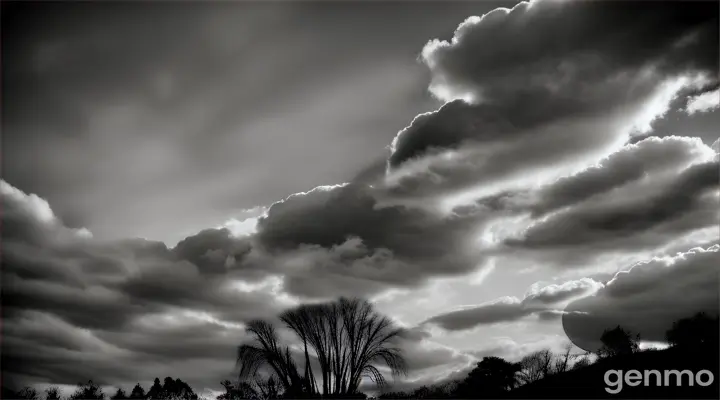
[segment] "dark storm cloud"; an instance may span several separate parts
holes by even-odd
[[[54,243],[65,240],[74,240],[82,231],[67,228],[59,221],[52,211],[47,201],[34,194],[28,195],[0,179],[0,194],[3,200],[2,220],[3,224],[3,240],[7,242],[26,242],[33,245],[42,244],[46,242]]]
[[[222,277],[215,276],[219,273],[208,268],[222,266],[231,269],[247,250],[248,245],[244,240],[231,238],[227,230],[207,230],[187,239],[171,251],[162,243],[140,240],[105,243],[95,241],[78,231],[65,228],[46,203],[31,195],[26,195],[3,182],[3,275],[5,286],[3,293],[4,312],[12,313],[17,309],[36,309],[51,312],[81,326],[120,328],[132,318],[149,311],[158,311],[168,306],[182,306],[190,308],[210,308],[214,311],[239,316],[237,304],[246,304],[249,315],[272,303],[259,294],[241,293],[228,288],[227,274]],[[25,231],[16,231],[15,226],[33,227],[34,235],[27,235]],[[6,225],[5,220],[14,222]]]
[[[251,245],[246,241],[232,237],[230,232],[226,229],[206,229],[181,241],[173,248],[173,252],[179,257],[192,263],[198,267],[201,273],[222,273],[235,264],[237,260],[241,259],[251,250]]]
[[[331,187],[321,187],[305,193],[299,193],[273,205],[258,223],[257,244],[265,251],[282,259],[284,254],[291,254],[289,262],[299,263],[309,266],[299,274],[294,274],[292,266],[280,267],[286,275],[286,286],[291,292],[309,295],[315,290],[325,291],[343,283],[332,283],[335,275],[338,280],[349,277],[357,277],[356,290],[363,290],[364,286],[373,282],[380,285],[411,286],[433,276],[462,274],[473,270],[482,260],[473,243],[475,235],[485,219],[481,213],[463,216],[444,216],[437,213],[401,206],[381,206],[375,198],[373,189],[365,185],[355,183]],[[301,288],[300,280],[311,281],[327,279],[328,288],[316,281],[312,287]],[[308,258],[308,262],[302,263],[303,257]],[[381,286],[369,289],[374,292]]]
[[[10,273],[3,273],[3,317],[19,315],[25,310],[34,310],[52,313],[71,323],[90,328],[120,328],[126,325],[132,318],[152,310],[152,308],[136,302],[122,294],[102,286],[78,287],[67,286],[59,283],[20,278]]]
[[[149,361],[153,359],[177,360],[183,358],[195,358],[228,359],[228,351],[232,349],[245,338],[244,333],[241,329],[226,330],[216,324],[205,322],[200,322],[196,324],[189,324],[185,326],[181,324],[174,328],[167,329],[155,329],[135,326],[133,331],[124,332],[102,331],[96,333],[97,338],[113,346],[137,353],[138,359],[145,359]],[[151,323],[152,314],[147,320]]]
[[[506,191],[479,199],[473,205],[464,207],[471,209],[478,206],[493,211],[511,210],[518,211],[530,211],[533,218],[541,218],[552,212],[577,205],[592,199],[606,195],[614,190],[636,183],[641,180],[665,181],[679,170],[683,170],[692,165],[711,160],[717,151],[703,143],[699,138],[669,136],[664,138],[650,137],[626,145],[602,159],[598,163],[576,173],[559,178],[555,181],[538,188],[524,190]],[[464,209],[461,205],[456,211]]]
[[[452,42],[431,41],[423,52],[424,59],[434,75],[431,89],[436,95],[460,98],[470,96],[478,99],[504,103],[516,97],[515,90],[532,93],[545,93],[545,97],[566,100],[565,95],[576,95],[597,83],[652,65],[668,75],[692,69],[714,70],[718,59],[711,54],[717,49],[716,29],[718,5],[710,2],[697,2],[681,6],[677,3],[634,1],[605,3],[601,2],[549,1],[522,2],[510,10],[497,9],[481,17],[471,17],[457,28]]]
[[[430,324],[437,325],[447,330],[463,330],[472,328],[482,324],[489,324],[516,320],[533,312],[523,308],[520,300],[515,297],[505,297],[486,303],[474,307],[437,315],[425,321],[424,324]]]
[[[568,281],[558,285],[536,286],[531,287],[522,299],[509,296],[493,300],[479,305],[434,316],[425,321],[420,325],[436,325],[446,330],[454,331],[471,329],[481,325],[505,322],[511,322],[530,315],[537,315],[541,318],[548,313],[562,312],[557,305],[568,300],[591,295],[604,285],[591,279],[585,278],[576,281]]]
[[[565,310],[571,312],[563,316],[563,324],[566,334],[576,345],[587,350],[596,350],[599,346],[599,339],[604,329],[611,328],[619,325],[641,335],[641,340],[654,341],[665,341],[665,333],[676,320],[691,316],[697,312],[718,313],[719,296],[718,265],[720,265],[720,245],[716,244],[707,248],[695,248],[673,256],[657,258],[636,264],[629,269],[620,272],[593,296],[577,300],[569,304]]]
[[[429,338],[431,334],[419,327],[405,329],[398,341],[398,347],[402,349],[406,358],[407,370],[407,375],[403,377],[398,377],[389,382],[387,386],[381,389],[383,392],[402,391],[411,391],[421,386],[441,383],[464,378],[477,360],[475,356],[467,352],[459,351],[447,346],[432,342]],[[379,389],[371,382],[364,381],[361,385],[361,390],[374,392]]]
[[[467,205],[456,207],[453,211],[456,215],[481,214],[491,221],[495,217],[501,218],[490,226],[481,228],[483,238],[487,233],[496,238],[485,249],[515,256],[527,256],[563,268],[588,266],[601,257],[620,253],[631,254],[644,250],[654,251],[691,235],[709,235],[709,229],[718,223],[717,200],[720,178],[718,174],[717,151],[696,138],[669,136],[664,138],[652,137],[622,147],[586,168],[543,185],[533,185],[528,181],[529,188],[495,191]]]
[[[327,248],[308,244],[293,244],[290,249],[259,235],[256,241],[274,251],[251,249],[248,238],[235,238],[225,229],[205,230],[180,242],[170,250],[162,243],[140,240],[100,242],[63,227],[46,203],[6,185],[3,192],[3,217],[14,217],[21,226],[36,226],[39,235],[24,236],[5,229],[4,234],[13,243],[3,244],[3,374],[7,382],[41,379],[53,383],[72,383],[92,378],[98,383],[131,385],[135,381],[153,376],[189,374],[205,384],[216,384],[215,380],[231,375],[233,348],[243,339],[242,322],[254,318],[271,316],[293,303],[277,302],[284,290],[309,297],[334,297],[337,293],[362,295],[394,285],[406,285],[425,276],[408,264],[400,271],[391,253],[382,249],[368,250],[357,237]],[[425,334],[404,335],[401,345],[409,352],[408,367],[413,374],[450,364],[466,364],[472,357],[429,341]],[[290,209],[300,212],[293,200],[309,200],[297,195],[285,200],[284,209],[270,210],[263,226],[278,222],[278,213],[290,218]],[[285,280],[275,291],[254,287],[271,274],[284,274]],[[37,238],[54,237],[46,231],[60,228],[68,238],[62,242],[37,242]],[[299,259],[311,260],[310,277],[297,270]],[[216,263],[207,264],[206,254],[214,254]],[[246,283],[247,288],[232,286],[235,281]],[[197,373],[198,364],[207,366],[201,375]],[[247,271],[259,265],[264,266],[264,271]],[[365,233],[348,224],[351,233]],[[409,223],[412,219],[395,219]],[[337,268],[325,271],[319,268]]]
[[[523,235],[522,239],[511,239],[506,242],[511,247],[547,250],[551,249],[571,251],[590,248],[639,249],[666,243],[680,235],[716,225],[718,220],[716,195],[720,180],[720,167],[717,160],[693,165],[687,168],[658,188],[640,185],[621,193],[615,193],[604,202],[593,202],[587,205],[582,204],[568,210],[559,212],[531,226]],[[646,195],[637,195],[643,187],[648,191]]]
[[[127,383],[147,378],[165,368],[157,364],[170,361],[178,370],[161,372],[174,376],[179,372],[191,373],[190,359],[208,366],[207,375],[214,380],[231,372],[233,349],[240,337],[240,322],[255,318],[271,316],[292,303],[278,301],[277,294],[261,289],[236,290],[232,284],[243,279],[234,274],[236,264],[224,261],[230,256],[241,258],[248,244],[240,239],[233,242],[226,230],[204,231],[171,250],[163,244],[139,239],[113,242],[102,242],[92,238],[87,231],[70,229],[64,226],[42,199],[24,193],[1,181],[3,251],[2,256],[3,379],[9,383],[16,379],[71,384],[91,378],[101,383]],[[221,257],[229,269],[223,274],[216,270],[208,271],[207,254]]]
[[[27,312],[21,318],[4,320],[3,347],[3,384],[9,384],[8,378],[22,378],[62,384],[74,384],[91,378],[100,384],[120,385],[128,391],[138,380],[147,386],[154,376],[191,377],[196,384],[195,390],[202,390],[205,385],[217,384],[218,379],[231,378],[233,351],[239,340],[243,340],[243,331],[239,329],[227,329],[221,326],[180,318],[180,324],[165,326],[161,317],[150,315],[149,324],[134,324],[132,330],[124,331],[89,330],[72,326],[47,314]]]
[[[481,17],[471,17],[458,27],[451,42],[435,40],[428,43],[423,51],[423,59],[433,75],[430,89],[437,97],[451,101],[435,112],[420,115],[394,139],[388,162],[391,194],[402,197],[446,195],[451,192],[491,184],[534,168],[571,168],[584,157],[598,158],[617,148],[633,130],[648,131],[651,120],[665,112],[668,103],[679,90],[712,84],[711,78],[717,70],[717,3],[695,2],[683,8],[672,2],[578,2],[538,1],[520,4],[511,10],[498,9]],[[653,110],[644,103],[651,99],[655,105]],[[693,78],[695,73],[705,73],[705,78]]]
[[[408,371],[411,375],[435,367],[446,367],[449,365],[460,365],[467,364],[474,359],[474,357],[446,346],[435,343],[423,336],[429,336],[429,332],[424,335],[416,336],[403,336],[399,341],[398,345],[404,352],[406,356],[406,360]]]
[[[118,359],[130,366],[143,362],[151,364],[161,359],[175,360],[219,357],[230,339],[224,339],[216,345],[206,345],[204,355],[196,335],[211,337],[209,325],[159,329],[137,326],[142,320],[161,327],[187,312],[201,313],[216,320],[216,327],[276,314],[284,305],[276,299],[285,292],[307,297],[333,297],[339,294],[368,295],[391,287],[413,285],[431,276],[468,271],[476,260],[465,253],[446,256],[445,250],[452,250],[475,224],[468,220],[456,221],[399,207],[378,211],[366,187],[336,187],[295,195],[270,208],[255,237],[235,238],[225,229],[205,230],[180,242],[175,248],[169,249],[161,243],[142,240],[100,242],[63,227],[46,203],[5,185],[3,217],[15,218],[18,226],[34,226],[37,235],[20,234],[4,226],[3,277],[3,308],[6,344],[16,346],[4,355],[12,374],[39,376],[58,382],[82,381],[90,371],[105,371]],[[413,348],[412,369],[419,370],[466,358],[462,355],[425,341],[407,344]],[[22,334],[24,324],[40,320],[60,324],[67,330],[68,344],[58,342],[66,338]],[[101,359],[88,359],[83,350],[72,347],[82,342],[81,334],[92,335],[92,342],[122,355],[109,355]],[[131,371],[121,368],[96,379],[109,382],[136,379]],[[279,292],[255,287],[272,274],[283,275]],[[82,361],[89,365],[87,369],[59,369],[60,364]],[[62,242],[46,240],[52,230],[61,230],[68,238]],[[38,353],[29,349],[40,345],[60,348]],[[426,257],[428,264],[409,264]],[[243,282],[248,288],[232,286],[235,281]],[[294,221],[287,227],[273,232],[288,221]],[[346,238],[333,244],[330,240],[335,237]],[[428,261],[438,261],[438,265],[430,266]],[[63,353],[70,346],[73,354]]]
[[[596,195],[600,195],[650,175],[655,176],[674,172],[679,169],[683,169],[699,160],[707,159],[711,153],[711,149],[704,145],[699,138],[675,137],[660,138],[650,137],[639,142],[625,147],[600,161],[599,165],[587,169],[577,174],[563,178],[539,191],[539,201],[532,206],[534,216],[539,217],[549,212],[587,200]]]

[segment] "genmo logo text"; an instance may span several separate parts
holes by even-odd
[[[695,373],[688,370],[666,370],[662,371],[656,370],[646,370],[642,371],[636,370],[609,370],[604,374],[605,390],[611,394],[617,394],[622,390],[624,385],[632,387],[641,386],[694,386],[696,385],[704,387],[711,385],[714,380],[714,376],[712,372],[708,370],[701,370]]]

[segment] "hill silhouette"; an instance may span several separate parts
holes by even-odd
[[[670,347],[663,350],[640,350],[640,336],[618,326],[604,330],[600,342],[604,345],[595,353],[599,360],[591,363],[589,353],[571,354],[571,344],[564,353],[555,354],[548,349],[537,351],[526,356],[519,362],[511,362],[498,357],[484,357],[464,379],[428,386],[423,386],[407,392],[383,392],[378,397],[382,399],[577,399],[621,398],[626,399],[720,399],[719,383],[716,377],[720,374],[718,317],[699,313],[675,322],[665,335]],[[261,321],[249,325],[265,349],[247,343],[239,347],[238,361],[252,367],[254,373],[265,360],[277,364],[282,357],[286,365],[279,372],[287,372],[287,378],[277,374],[264,381],[256,373],[248,374],[254,379],[236,382],[222,381],[226,391],[215,400],[325,398],[366,398],[365,394],[356,389],[330,391],[330,383],[316,384],[310,362],[301,369],[290,354],[289,347],[281,348],[271,324]],[[336,337],[327,329],[325,335],[311,336],[320,331],[307,329],[332,322],[332,326],[338,326],[333,316],[340,318],[364,317],[362,326],[369,326],[369,321],[390,332],[381,336],[400,334],[390,321],[375,313],[367,302],[342,299],[335,303],[299,307],[283,314],[283,318],[296,325],[301,338],[306,337],[309,348],[314,346],[311,340],[320,340],[319,347],[324,337]],[[99,399],[190,400],[199,398],[188,384],[179,379],[167,377],[162,385],[157,377],[147,393],[138,383],[128,395],[121,388],[113,395],[106,393],[93,381],[79,384],[75,392],[67,400]],[[47,390],[44,396],[29,386],[16,392],[3,387],[2,399],[58,400],[58,390]],[[382,357],[403,356],[393,348],[379,352]],[[332,361],[343,362],[336,355],[344,352],[335,350],[326,357]],[[351,379],[336,379],[333,386],[342,388]],[[319,375],[329,376],[334,370],[328,368]],[[339,349],[347,345],[336,340]],[[327,393],[320,392],[319,387],[327,387]],[[352,323],[345,324],[353,333]],[[305,349],[306,361],[310,353]],[[241,366],[240,377],[244,374]]]
[[[720,399],[718,383],[718,348],[685,348],[678,346],[662,350],[648,350],[600,360],[591,365],[550,376],[538,381],[521,386],[506,393],[502,398],[535,398],[548,399],[593,398],[680,399]],[[696,373],[702,370],[709,370],[715,378],[710,386],[704,387],[697,385],[689,386],[687,376],[683,376],[681,386],[675,385],[676,377],[671,375],[671,384],[666,386],[658,386],[654,375],[650,376],[650,386],[630,386],[623,382],[621,389],[616,395],[606,391],[607,386],[613,389],[618,386],[606,385],[604,376],[608,370],[637,370],[641,372],[648,370],[656,370],[663,374],[665,370],[688,370]]]

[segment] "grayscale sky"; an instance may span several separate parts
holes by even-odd
[[[658,327],[697,310],[717,311],[719,250],[718,93],[718,2],[705,2],[540,0],[529,3],[484,1],[76,2],[2,2],[2,192],[3,379],[17,384],[70,385],[89,379],[124,388],[164,376],[180,377],[199,391],[216,391],[232,373],[235,346],[244,340],[243,323],[253,318],[266,318],[301,302],[359,295],[420,335],[407,341],[411,375],[395,387],[459,377],[483,354],[516,359],[539,348],[561,348],[570,338],[581,348],[609,323],[625,322],[652,343],[664,340]]]

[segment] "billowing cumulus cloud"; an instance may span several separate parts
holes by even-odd
[[[47,201],[34,194],[27,194],[2,180],[0,184],[0,194],[3,200],[3,240],[13,242],[17,240],[38,243],[46,241],[54,243],[59,241],[76,240],[90,236],[90,232],[83,228],[78,230],[66,228],[56,217]]]
[[[284,276],[285,289],[295,295],[310,297],[331,297],[339,295],[368,295],[395,286],[414,286],[429,278],[467,273],[482,265],[486,259],[482,239],[508,227],[502,218],[525,215],[529,222],[527,229],[506,232],[504,241],[499,239],[500,251],[538,254],[547,258],[557,258],[556,263],[572,266],[607,252],[634,251],[640,248],[656,249],[681,234],[690,233],[707,228],[717,220],[713,197],[717,187],[716,166],[713,150],[696,138],[674,137],[659,138],[651,137],[634,144],[628,144],[586,169],[534,190],[501,193],[481,199],[478,207],[467,207],[450,214],[410,206],[382,204],[383,190],[356,183],[318,188],[294,195],[269,207],[267,214],[259,219],[253,241],[258,258],[250,262]],[[619,232],[624,234],[625,243],[616,247]],[[606,217],[609,223],[592,222]],[[245,266],[242,270],[249,271],[257,268]],[[563,236],[572,243],[564,243]]]
[[[359,184],[350,184],[341,186],[317,188],[311,191],[294,195],[271,206],[265,217],[259,219],[255,241],[259,251],[272,256],[271,265],[284,275],[287,289],[293,293],[308,296],[314,294],[339,295],[349,289],[355,294],[370,293],[390,286],[414,286],[431,277],[462,274],[473,270],[483,261],[474,241],[485,219],[482,213],[446,216],[439,213],[400,206],[380,206],[371,187]]]
[[[500,102],[515,96],[513,91],[545,93],[545,97],[566,100],[563,95],[572,93],[576,95],[598,83],[618,83],[611,80],[624,73],[632,73],[643,67],[652,66],[669,74],[695,68],[712,68],[718,61],[705,50],[711,50],[718,39],[712,35],[716,16],[705,14],[718,6],[710,4],[700,4],[679,8],[667,3],[659,4],[650,12],[639,2],[619,2],[608,5],[598,2],[541,1],[521,2],[511,9],[497,9],[480,17],[471,17],[457,27],[451,42],[436,40],[430,41],[423,50],[423,58],[433,74],[430,90],[437,96],[447,100],[454,98],[469,98],[478,101]],[[601,93],[596,92],[587,102],[596,101]],[[606,31],[610,23],[614,23],[615,31]]]
[[[569,338],[577,345],[587,350],[596,350],[600,345],[599,339],[604,329],[613,328],[618,325],[626,329],[641,335],[641,339],[647,341],[664,341],[666,332],[676,320],[691,316],[698,312],[717,314],[719,301],[718,265],[720,265],[720,245],[716,244],[707,248],[695,248],[677,255],[658,258],[635,264],[630,268],[620,272],[594,295],[580,299],[569,304],[565,311],[571,311],[563,316],[563,326]]]
[[[720,89],[715,89],[717,90],[710,91],[694,96],[690,97],[687,102],[686,108],[686,112],[691,115],[695,113],[699,113],[706,112],[713,110],[720,107]]]
[[[387,182],[391,196],[405,199],[420,196],[440,197],[453,204],[486,195],[490,189],[513,189],[557,178],[564,173],[580,169],[616,150],[636,131],[648,132],[652,121],[666,112],[671,101],[685,88],[697,89],[711,84],[717,67],[717,58],[709,55],[718,47],[715,32],[717,4],[695,3],[680,11],[670,3],[662,3],[650,14],[637,2],[582,2],[536,1],[521,3],[512,9],[498,9],[482,16],[469,18],[458,27],[451,41],[432,40],[423,49],[422,58],[432,73],[430,92],[449,102],[436,111],[419,116],[393,140],[389,157]]]
[[[205,274],[212,273],[220,273],[224,272],[229,268],[235,265],[237,261],[250,251],[251,245],[245,241],[239,240],[232,236],[230,229],[207,229],[185,239],[179,242],[173,250],[180,258],[193,263],[199,268],[200,272]]]

